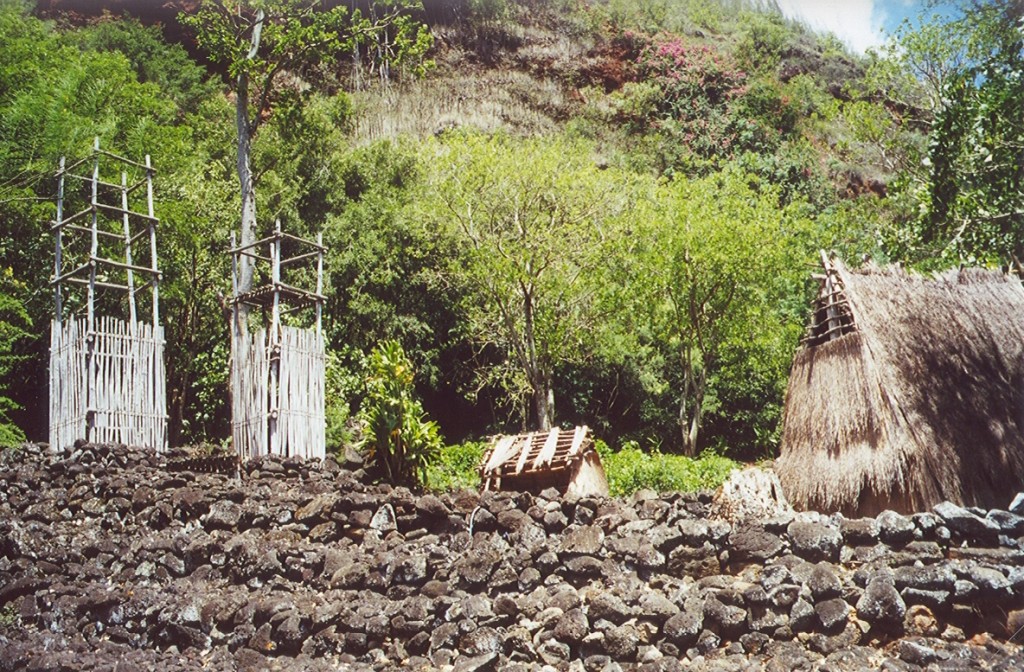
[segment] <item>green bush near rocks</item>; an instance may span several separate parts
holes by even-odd
[[[602,441],[597,441],[597,448],[602,460],[612,496],[628,496],[640,489],[649,489],[659,492],[677,491],[686,492],[715,489],[726,479],[733,469],[741,467],[740,463],[707,450],[696,458],[661,453],[658,449],[648,452],[642,450],[636,442],[626,442],[620,450],[615,451]],[[461,488],[478,488],[480,484],[478,468],[487,446],[486,441],[468,442],[444,447],[429,467],[427,481],[429,489],[440,492],[452,491]]]
[[[477,489],[481,483],[478,468],[487,445],[486,441],[468,441],[463,443],[445,446],[439,452],[436,460],[427,468],[427,482],[429,489],[440,492],[453,491],[460,488],[466,488]]]
[[[720,486],[733,470],[742,466],[740,463],[707,450],[696,458],[662,453],[658,450],[643,451],[636,442],[626,442],[619,451],[613,451],[605,443],[598,441],[598,449],[609,483],[611,496],[627,496],[641,489],[649,489],[658,492],[678,491],[689,492],[714,489]]]

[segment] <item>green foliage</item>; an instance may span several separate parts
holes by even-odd
[[[9,413],[18,408],[18,404],[8,397],[9,377],[14,366],[22,357],[16,354],[16,346],[29,335],[27,330],[31,327],[31,320],[25,308],[15,294],[24,288],[14,278],[10,268],[0,270],[0,447],[16,446],[25,440],[25,433],[10,420]]]
[[[649,489],[658,492],[690,492],[715,489],[721,485],[732,471],[741,466],[736,462],[712,452],[706,452],[696,458],[665,454],[656,448],[649,452],[641,450],[637,442],[626,442],[619,451],[612,451],[603,442],[598,442],[598,447],[612,496],[627,496],[641,489]]]
[[[554,417],[552,377],[557,364],[583,358],[600,313],[597,289],[605,253],[621,239],[613,218],[629,206],[629,176],[611,170],[602,172],[591,160],[587,146],[564,138],[515,140],[503,135],[453,134],[425,147],[431,166],[429,181],[432,198],[424,199],[425,215],[458,245],[459,256],[453,258],[446,275],[462,292],[468,332],[475,342],[509,355],[500,365],[481,368],[478,378],[482,384],[495,383],[523,408],[519,417],[535,428],[551,427]]]
[[[659,187],[650,198],[651,209],[643,212],[637,225],[640,240],[635,251],[628,288],[636,313],[650,329],[638,333],[641,344],[663,353],[664,361],[675,369],[681,451],[695,455],[704,415],[717,397],[715,385],[728,380],[729,365],[743,367],[763,356],[765,370],[783,377],[802,315],[782,311],[783,299],[794,292],[794,276],[803,277],[800,268],[808,258],[808,223],[796,206],[779,209],[778,191],[733,168],[693,182],[678,178]],[[777,404],[781,396],[781,385],[774,383],[751,391],[753,399],[768,390]],[[771,436],[774,426],[759,428],[759,436]],[[777,412],[765,416],[770,423],[777,418]],[[742,373],[731,380],[746,380]]]
[[[1024,12],[1019,3],[1003,0],[983,5],[963,3],[961,15],[933,19],[913,28],[905,25],[894,60],[919,79],[919,101],[932,115],[924,158],[905,167],[901,175],[902,196],[919,210],[911,225],[890,233],[888,251],[895,257],[927,267],[945,267],[956,263],[979,264],[1004,264],[1024,258],[1024,215],[1019,207],[1024,194],[1024,180],[1020,168],[1020,149],[1024,144],[1024,127],[1018,110],[1024,92],[1024,60],[1020,30]]]
[[[423,57],[432,45],[432,39],[426,27],[411,20],[407,12],[423,7],[414,0],[397,0],[387,3],[370,3],[367,13],[338,4],[330,8],[318,0],[228,0],[224,2],[205,0],[196,11],[180,15],[178,20],[195,31],[198,44],[217,62],[226,65],[229,75],[241,89],[238,94],[248,96],[251,84],[253,109],[246,110],[254,130],[261,122],[261,114],[269,110],[272,100],[287,106],[294,101],[294,91],[277,89],[277,79],[281,72],[330,63],[340,54],[362,47],[371,47],[371,56],[381,69],[410,62],[418,74],[422,74],[429,66]]]
[[[646,81],[656,85],[661,94],[656,106],[657,114],[654,124],[664,138],[665,163],[671,172],[674,167],[683,168],[686,173],[705,172],[719,156],[732,156],[743,124],[735,124],[731,112],[731,104],[743,94],[746,75],[737,68],[728,56],[708,46],[693,46],[676,36],[662,36],[643,47],[637,60],[638,73]]]
[[[443,492],[448,492],[463,488],[477,489],[480,484],[479,466],[488,443],[481,441],[468,441],[460,444],[450,445],[441,448],[436,459],[428,466],[428,482],[432,490]]]
[[[792,37],[781,14],[775,13],[763,13],[745,12],[743,16],[744,29],[736,49],[737,59],[746,70],[753,72],[765,72],[774,73],[780,65],[784,51],[792,42]]]
[[[165,42],[158,26],[143,26],[138,20],[126,16],[117,20],[107,19],[65,35],[63,41],[75,44],[81,51],[118,52],[125,56],[134,69],[139,82],[155,84],[166,95],[173,98],[182,112],[188,113],[196,111],[199,105],[216,91],[217,87],[207,76],[205,68],[194,62],[182,46]]]
[[[360,447],[365,451],[368,461],[379,469],[382,476],[391,483],[411,485],[417,483],[426,485],[428,476],[427,468],[443,444],[436,423],[426,419],[420,402],[414,397],[412,364],[397,341],[387,341],[373,350],[368,359],[369,374],[366,380],[366,394],[359,416],[364,426]]]
[[[326,445],[328,452],[341,454],[346,446],[355,443],[356,433],[352,415],[352,411],[364,389],[367,365],[366,358],[361,351],[348,347],[340,352],[333,350],[327,352],[325,375],[325,385]]]

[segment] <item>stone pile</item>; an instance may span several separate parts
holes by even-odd
[[[629,499],[561,499],[556,493],[417,495],[404,488],[369,484],[331,459],[321,463],[268,457],[242,466],[240,476],[167,470],[169,456],[110,446],[85,445],[57,455],[31,445],[0,456],[0,670],[162,669],[237,669],[656,670],[1018,670],[1024,668],[1017,630],[1024,625],[1024,512],[965,509],[948,503],[909,517],[889,512],[868,520],[800,513],[734,523],[709,517],[711,496],[641,492]]]

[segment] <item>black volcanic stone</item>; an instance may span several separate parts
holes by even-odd
[[[783,549],[783,542],[778,536],[766,531],[763,526],[755,523],[749,523],[733,529],[728,538],[728,545],[730,553],[730,560],[735,563],[763,563],[778,555]]]
[[[856,606],[859,617],[886,632],[892,632],[901,629],[906,610],[906,605],[894,586],[890,576],[880,576],[870,580]]]
[[[839,550],[842,544],[842,536],[835,528],[819,522],[793,521],[786,530],[793,547],[793,554],[812,562],[823,561],[836,562],[839,558]]]

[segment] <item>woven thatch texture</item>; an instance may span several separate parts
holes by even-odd
[[[946,499],[969,505],[1004,506],[1024,482],[1024,367],[1024,292],[1019,281],[995,272],[966,270],[931,280],[896,270],[849,271],[837,263],[857,331],[816,347],[806,347],[797,352],[789,383],[778,472],[787,496],[795,507],[867,515],[889,508],[905,512],[922,510]]]

